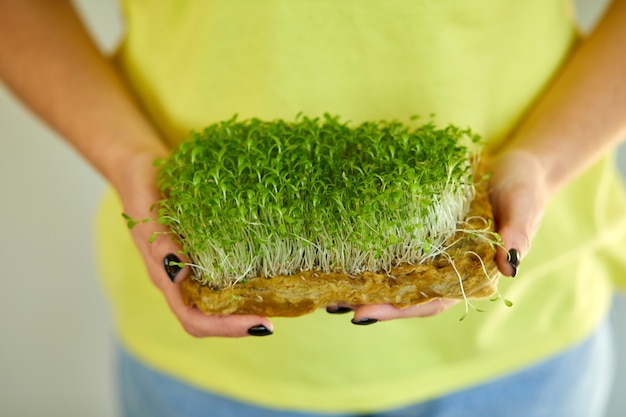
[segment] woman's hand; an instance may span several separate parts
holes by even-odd
[[[181,268],[169,262],[176,259],[182,262],[188,261],[181,253],[183,249],[171,236],[166,227],[153,221],[140,222],[131,229],[133,239],[145,263],[149,277],[157,288],[162,292],[168,305],[187,333],[196,337],[218,336],[237,337],[250,335],[261,336],[272,334],[273,328],[272,323],[266,318],[250,315],[208,316],[196,308],[186,306],[182,300],[180,281],[189,278],[190,267]],[[154,155],[149,154],[137,156],[132,164],[125,169],[128,180],[120,193],[125,213],[134,219],[156,218],[157,214],[154,205],[161,197],[156,184],[156,172],[153,166]],[[151,236],[156,237],[151,243]]]
[[[445,299],[435,299],[428,302],[403,308],[399,308],[389,304],[352,305],[344,304],[337,306],[331,306],[327,307],[327,312],[333,314],[340,314],[354,312],[352,323],[358,325],[367,325],[375,323],[379,321],[385,321],[403,318],[422,317],[427,317],[434,316],[443,312],[459,302],[459,300]]]
[[[548,195],[544,172],[537,158],[531,153],[517,150],[502,153],[486,161],[488,166],[487,170],[493,174],[490,180],[490,196],[493,207],[496,230],[503,240],[504,248],[498,247],[496,254],[496,263],[501,273],[507,276],[515,276],[522,256],[529,252],[531,240],[540,223]],[[436,299],[426,303],[405,308],[399,308],[386,304],[365,305],[359,306],[351,305],[331,306],[326,310],[330,313],[343,313],[354,312],[352,323],[362,325],[370,324],[380,321],[402,318],[434,316],[443,312],[460,301],[459,300],[443,299]]]
[[[28,1],[0,1],[0,76],[18,97],[67,140],[117,190],[127,214],[138,219],[153,217],[150,208],[160,197],[156,183],[156,175],[153,160],[167,155],[167,148],[116,70],[92,41],[69,1],[32,0]],[[196,309],[185,306],[181,299],[180,281],[187,277],[189,268],[183,268],[174,275],[175,269],[169,268],[172,281],[166,272],[164,262],[166,256],[179,253],[181,247],[170,239],[163,227],[153,222],[138,224],[131,232],[152,281],[163,293],[166,301],[186,331],[195,336],[238,336],[271,334],[272,325],[266,318],[252,316],[206,316]],[[158,233],[154,243],[149,243],[153,233]]]
[[[531,245],[531,240],[538,228],[547,202],[549,197],[549,193],[545,178],[545,173],[537,158],[532,153],[519,150],[511,150],[494,157],[488,163],[488,171],[492,173],[492,177],[490,181],[490,196],[493,209],[496,230],[502,238],[504,248],[498,246],[496,256],[496,263],[500,271],[507,276],[516,276],[521,258],[529,252]]]

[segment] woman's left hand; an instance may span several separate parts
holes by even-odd
[[[538,159],[534,154],[521,150],[510,150],[495,156],[488,162],[488,170],[492,175],[490,182],[490,197],[493,210],[495,226],[502,240],[504,247],[497,247],[496,263],[501,273],[507,276],[516,276],[521,259],[529,252],[532,238],[539,227],[547,201],[551,192],[547,184],[545,172]]]
[[[545,181],[545,176],[537,158],[533,154],[519,150],[511,150],[486,160],[487,169],[492,175],[489,186],[496,230],[502,238],[503,246],[496,249],[496,263],[502,275],[516,277],[521,258],[530,250],[531,240],[539,225],[549,193]],[[429,302],[404,308],[400,308],[387,304],[358,305],[346,305],[330,307],[326,310],[330,313],[354,312],[353,323],[363,325],[372,324],[376,322],[401,318],[420,317],[428,317],[440,314],[459,302],[459,300],[445,299],[435,299]]]

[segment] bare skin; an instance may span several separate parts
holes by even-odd
[[[515,249],[521,258],[529,252],[532,238],[540,225],[545,206],[556,191],[579,174],[609,150],[617,146],[626,136],[626,55],[622,52],[626,41],[626,0],[617,0],[612,3],[595,29],[580,45],[558,76],[538,101],[503,147],[490,157],[488,164],[493,174],[490,193],[497,228],[506,249],[498,248],[495,261],[503,275],[512,276],[515,270],[510,263],[508,250]],[[388,305],[353,306],[355,322],[368,318],[380,321],[406,317],[426,317],[440,313],[457,303],[451,300],[434,300],[425,304],[401,310]]]
[[[27,105],[56,130],[105,177],[117,191],[126,213],[135,218],[146,218],[152,216],[148,209],[160,198],[153,161],[168,154],[168,149],[137,104],[123,81],[105,56],[101,54],[87,34],[68,1],[54,0],[13,1],[1,0],[0,8],[0,77]],[[181,248],[164,234],[151,245],[148,241],[153,232],[163,231],[162,227],[153,223],[140,224],[132,230],[132,236],[143,259],[152,282],[161,290],[169,306],[187,332],[195,337],[216,336],[247,336],[250,327],[262,325],[271,330],[273,324],[266,318],[255,316],[206,316],[197,309],[185,306],[182,302],[179,283],[188,274],[187,267],[181,271],[173,284],[164,271],[163,260],[166,255],[178,252]]]
[[[21,100],[64,137],[117,191],[126,213],[136,218],[150,217],[149,207],[160,198],[156,183],[156,173],[151,161],[166,155],[169,150],[136,102],[120,76],[92,42],[68,1],[58,0],[0,0],[0,76]],[[617,144],[626,134],[626,57],[621,50],[626,42],[626,0],[615,0],[594,32],[581,44],[559,76],[541,98],[506,144],[490,161],[493,172],[491,196],[498,229],[507,250],[499,250],[496,259],[501,273],[510,276],[514,271],[508,260],[508,249],[516,249],[522,256],[528,253],[532,237],[538,226],[546,203],[557,190]],[[196,337],[220,336],[237,337],[248,335],[250,327],[263,326],[272,331],[272,323],[266,318],[258,316],[208,316],[182,303],[179,284],[189,273],[184,267],[173,284],[164,271],[163,260],[166,255],[178,252],[181,248],[164,234],[150,245],[149,236],[163,228],[153,223],[143,223],[132,229],[132,235],[152,281],[162,292],[169,306],[187,332]],[[436,300],[423,305],[400,309],[387,305],[352,306],[355,321],[366,319],[384,320],[440,314],[456,302],[448,300]]]

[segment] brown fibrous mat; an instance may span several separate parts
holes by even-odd
[[[391,304],[400,308],[424,303],[434,299],[442,298],[463,300],[490,297],[496,293],[499,274],[495,261],[495,249],[493,245],[493,236],[485,235],[482,231],[493,231],[492,212],[485,181],[476,185],[476,193],[465,221],[459,228],[464,230],[456,233],[449,241],[450,246],[445,255],[439,255],[433,259],[419,264],[399,264],[390,271],[366,272],[356,275],[341,273],[325,273],[317,271],[303,271],[288,275],[249,278],[241,282],[222,289],[213,289],[190,277],[182,281],[183,300],[186,305],[195,306],[207,314],[250,314],[271,317],[293,317],[308,314],[319,308],[338,305]],[[467,231],[476,230],[476,234]]]

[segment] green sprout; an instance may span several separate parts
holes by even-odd
[[[389,271],[396,265],[422,263],[441,254],[467,214],[475,192],[472,178],[478,162],[480,138],[469,130],[450,125],[439,129],[432,121],[413,128],[398,121],[365,122],[354,126],[326,113],[321,119],[298,115],[294,121],[249,119],[240,121],[235,117],[193,133],[166,160],[159,163],[159,185],[164,197],[159,206],[159,220],[178,236],[198,280],[217,289],[256,276],[268,277],[291,274],[306,270],[358,274],[365,271]]]

